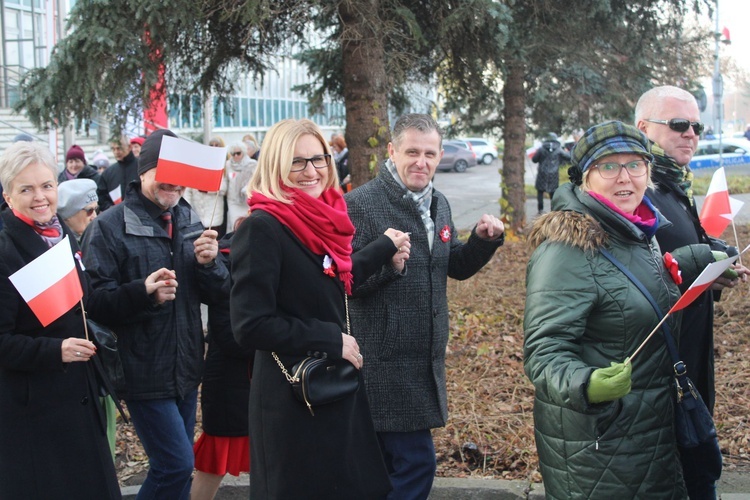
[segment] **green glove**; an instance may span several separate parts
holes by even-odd
[[[731,268],[729,268],[720,276],[731,280],[738,279],[738,272]],[[728,258],[728,256],[725,252],[712,250],[712,252],[715,262],[720,262],[718,261],[724,260]]]
[[[600,368],[593,371],[590,377],[587,392],[588,399],[590,403],[598,403],[616,400],[622,398],[631,391],[631,380],[632,364],[625,362],[621,363],[611,362],[611,366],[606,368]]]

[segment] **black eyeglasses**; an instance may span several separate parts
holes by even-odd
[[[237,155],[241,156],[242,154],[242,152],[240,151],[236,151],[231,153],[232,156],[239,156]]]
[[[91,208],[83,208],[82,211],[83,211],[87,214],[86,215],[90,217],[92,215],[98,210],[98,207],[95,207]]]
[[[331,155],[329,154],[325,154],[323,155],[317,155],[310,158],[305,158],[297,157],[293,158],[292,165],[290,172],[299,172],[304,171],[307,167],[308,162],[312,164],[315,169],[321,169],[326,168],[330,165]]]
[[[619,164],[621,163],[609,162],[593,165],[593,168],[597,168],[602,178],[607,179],[611,179],[619,177],[622,168],[625,168],[627,173],[632,177],[641,177],[647,173],[649,162],[646,160],[636,160],[630,162]]]
[[[691,126],[696,135],[702,134],[705,126],[700,122],[692,122],[686,119],[678,118],[673,118],[675,119],[665,120],[647,119],[644,121],[661,124],[668,125],[671,130],[681,133],[686,132]]]

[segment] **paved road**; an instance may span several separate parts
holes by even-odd
[[[447,172],[437,172],[434,181],[434,186],[447,197],[451,205],[454,223],[459,230],[472,229],[483,213],[500,214],[500,207],[499,203],[502,193],[500,185],[502,181],[500,172],[501,162],[497,160],[489,165],[480,165],[468,169],[465,173]],[[750,194],[733,194],[732,197],[739,199],[746,204],[735,218],[735,224],[750,224]],[[533,185],[536,173],[536,167],[533,163],[527,162],[525,174],[525,184]],[[530,197],[526,203],[526,214],[529,221],[537,212],[536,201],[535,197]],[[702,169],[696,172],[697,176],[712,175],[713,169]],[[696,200],[699,210],[703,202],[704,196],[696,196]],[[545,197],[544,204],[545,210],[549,210],[549,200]]]

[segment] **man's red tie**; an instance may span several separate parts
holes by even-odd
[[[172,214],[169,211],[162,213],[160,217],[165,223],[165,229],[170,239],[172,238],[173,234]]]

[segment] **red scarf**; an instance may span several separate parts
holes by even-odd
[[[290,228],[296,237],[309,249],[317,255],[329,255],[334,261],[339,278],[343,283],[347,294],[351,295],[351,289],[353,280],[351,255],[354,227],[348,215],[345,201],[338,190],[331,188],[327,189],[317,199],[298,189],[282,188],[294,196],[292,204],[282,203],[268,198],[257,192],[253,192],[248,203],[252,209],[261,209],[273,215],[284,225]],[[322,263],[320,272],[324,272]]]

